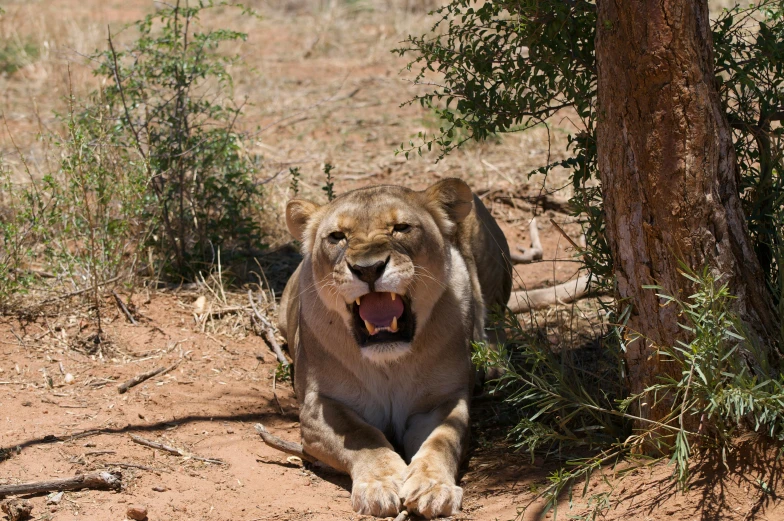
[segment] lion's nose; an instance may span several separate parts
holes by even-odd
[[[357,263],[358,264],[348,264],[350,270],[361,280],[365,282],[369,285],[371,291],[374,291],[374,284],[382,275],[389,260],[389,256],[386,260],[376,262],[372,264],[365,265]]]

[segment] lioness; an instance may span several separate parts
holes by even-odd
[[[483,204],[460,179],[446,179],[421,192],[397,186],[379,186],[348,192],[323,207],[304,200],[290,200],[285,211],[289,231],[301,242],[304,258],[282,293],[280,324],[294,359],[295,386],[300,406],[301,436],[306,453],[352,476],[352,508],[363,515],[392,516],[404,506],[428,518],[450,515],[461,508],[462,489],[456,485],[459,463],[467,445],[473,373],[470,357],[470,341],[483,339],[487,307],[506,304],[512,287],[507,240]]]

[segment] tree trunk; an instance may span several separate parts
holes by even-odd
[[[596,44],[599,112],[597,128],[598,163],[603,187],[607,237],[612,251],[620,306],[632,305],[628,329],[644,336],[629,345],[626,356],[631,392],[639,392],[655,381],[657,375],[674,369],[655,357],[652,345],[673,346],[683,335],[674,306],[663,307],[653,291],[641,286],[658,283],[670,294],[683,299],[691,293],[690,282],[679,273],[679,260],[697,271],[707,264],[728,283],[736,296],[735,309],[757,340],[770,341],[776,330],[776,319],[762,272],[749,238],[737,188],[737,165],[730,129],[715,85],[712,43],[706,0],[599,0]],[[660,420],[667,411],[640,404],[640,416]]]

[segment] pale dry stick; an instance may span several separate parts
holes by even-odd
[[[570,281],[551,287],[527,291],[516,291],[511,294],[508,302],[508,306],[511,312],[516,314],[526,312],[531,310],[545,308],[558,303],[569,303],[578,300],[588,294],[590,276],[582,276],[575,280]]]
[[[178,361],[168,367],[160,367],[134,377],[118,386],[118,393],[122,394],[126,392],[131,388],[149,379],[159,375],[164,374],[174,369],[179,365],[180,361]]]
[[[265,333],[265,336],[271,348],[275,354],[280,364],[286,367],[290,365],[284,354],[280,345],[276,340],[273,326],[259,311],[256,307],[253,299],[252,290],[248,290],[248,295],[249,301],[253,312],[255,316],[259,321]]]
[[[117,291],[112,290],[111,292],[118,306],[121,310],[126,316],[132,325],[137,325],[137,323],[133,316],[130,312],[126,305],[121,298],[116,292]]]
[[[14,485],[8,485],[0,486],[0,499],[11,495],[32,494],[57,491],[68,491],[86,489],[107,489],[120,490],[122,483],[122,475],[117,471],[101,471],[92,473],[79,475],[69,478],[65,478],[46,481],[31,482]]]
[[[535,216],[529,224],[529,229],[531,241],[531,248],[526,249],[520,248],[522,254],[510,253],[510,258],[513,264],[528,264],[543,258],[543,249],[541,244],[537,224]]]
[[[225,461],[214,458],[206,458],[190,454],[184,450],[149,440],[133,434],[128,434],[135,443],[155,449],[160,450],[186,458],[209,463],[225,465],[229,465]]]
[[[89,451],[85,452],[84,456],[93,456],[111,454],[116,454],[116,451],[110,450],[97,450],[95,451]]]
[[[253,426],[257,432],[265,443],[272,448],[299,458],[310,463],[315,463],[317,460],[305,452],[301,444],[284,440],[270,433],[263,424],[258,423]]]

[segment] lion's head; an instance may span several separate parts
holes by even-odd
[[[451,272],[465,266],[453,243],[456,227],[472,210],[472,194],[468,186],[460,179],[446,179],[420,192],[397,186],[380,186],[352,191],[323,206],[304,200],[292,200],[287,204],[286,219],[289,230],[301,242],[303,253],[310,261],[314,283],[314,288],[301,288],[301,298],[306,299],[313,289],[326,307],[339,313],[366,359],[381,363],[395,359],[409,351],[418,332],[428,319],[447,286],[456,284]]]

